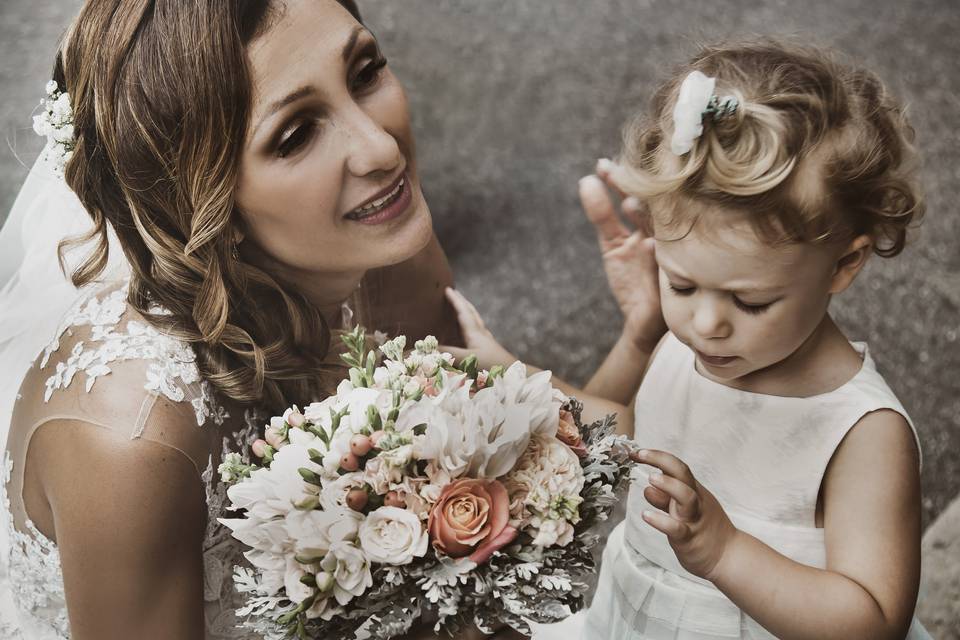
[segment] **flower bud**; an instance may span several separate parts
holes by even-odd
[[[326,571],[320,571],[315,577],[317,589],[322,592],[326,592],[333,588],[335,580],[334,576],[330,573]]]
[[[270,445],[266,441],[262,439],[257,439],[251,446],[251,450],[254,455],[259,458],[263,458],[266,453],[267,449]]]
[[[350,443],[351,452],[358,457],[362,457],[368,454],[373,447],[373,443],[370,437],[365,435],[357,434],[352,437]]]
[[[348,472],[358,471],[359,467],[359,458],[351,452],[343,455],[340,460],[340,468]]]
[[[345,501],[347,506],[354,511],[362,511],[367,505],[369,498],[366,490],[359,488],[354,488],[347,493]]]

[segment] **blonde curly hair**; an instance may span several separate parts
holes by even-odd
[[[914,174],[913,132],[901,107],[874,73],[841,63],[831,52],[769,40],[705,47],[655,92],[651,117],[643,113],[626,126],[619,171],[613,176],[623,191],[653,205],[655,220],[667,228],[692,229],[705,206],[716,208],[718,217],[725,211],[745,214],[760,237],[772,244],[792,242],[845,242],[864,233],[873,239],[873,252],[884,257],[896,256],[904,249],[908,227],[922,217],[924,206]],[[730,115],[703,118],[704,130],[689,153],[679,156],[671,154],[672,114],[683,79],[695,69],[716,80],[715,94],[737,98],[738,108]]]
[[[201,374],[228,397],[242,404],[269,403],[280,406],[322,395],[331,333],[320,313],[293,285],[235,256],[240,217],[236,211],[235,192],[251,102],[251,84],[245,46],[268,28],[278,9],[268,0],[197,0],[187,3],[156,0],[87,0],[71,29],[58,57],[54,80],[71,95],[76,143],[74,154],[65,168],[65,178],[95,222],[89,235],[63,243],[60,252],[78,243],[93,242],[93,250],[71,275],[77,287],[96,280],[108,261],[108,226],[114,229],[132,271],[129,302],[153,324],[192,345]],[[352,0],[340,1],[360,21],[360,15]]]

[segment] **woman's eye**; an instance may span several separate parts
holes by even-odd
[[[678,295],[685,296],[691,295],[695,292],[695,287],[679,287],[671,283],[670,282],[669,287],[672,292]]]
[[[734,295],[733,299],[735,306],[742,311],[752,314],[759,314],[765,312],[774,303],[754,304],[749,304],[742,301]]]
[[[315,128],[315,124],[304,122],[292,129],[290,133],[281,140],[277,148],[277,156],[284,158],[292,154],[308,142],[313,133]]]
[[[362,90],[370,87],[374,85],[380,77],[382,69],[386,66],[387,62],[386,58],[381,55],[367,62],[354,77],[354,90]]]

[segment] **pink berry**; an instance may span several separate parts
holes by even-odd
[[[350,443],[351,452],[356,456],[361,457],[365,456],[369,453],[373,446],[372,439],[368,436],[357,434],[352,437]]]
[[[368,502],[368,494],[364,489],[358,488],[354,488],[348,492],[345,500],[348,507],[355,511],[362,511],[366,506]]]
[[[359,467],[359,458],[352,453],[346,453],[341,458],[340,463],[340,467],[348,472],[358,471]]]
[[[251,450],[254,455],[259,458],[264,457],[267,447],[270,446],[265,440],[261,439],[257,439],[251,446]]]
[[[374,447],[378,446],[379,441],[387,434],[382,430],[378,430],[373,432],[369,438],[371,442]]]
[[[286,422],[292,427],[298,428],[302,426],[305,422],[305,418],[302,414],[297,411],[292,411],[286,418]]]

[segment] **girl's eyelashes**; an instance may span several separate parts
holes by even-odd
[[[764,312],[770,308],[775,301],[761,304],[749,304],[742,301],[734,295],[732,298],[735,306],[740,310],[746,313],[753,314],[759,314]],[[669,283],[668,285],[670,289],[674,294],[682,296],[690,296],[696,291],[696,287],[682,287]]]
[[[769,309],[773,302],[761,304],[747,304],[735,296],[733,296],[733,300],[736,307],[742,311],[751,314],[759,314],[764,312]]]
[[[277,149],[277,156],[281,158],[285,158],[291,155],[306,144],[311,138],[316,128],[316,124],[311,121],[303,121],[288,129],[289,133],[283,137],[278,144]]]

